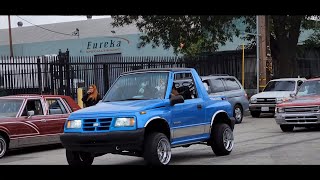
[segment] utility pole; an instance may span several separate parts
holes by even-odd
[[[257,88],[256,86],[257,90],[257,93],[261,92],[259,91],[260,87],[259,89],[260,81],[260,75],[259,71],[260,67],[259,65],[260,63],[259,59],[260,61],[260,33],[259,20],[259,16],[256,16],[256,31],[257,29],[256,36],[256,52],[257,50],[256,55],[256,69],[257,73],[256,76]]]
[[[268,16],[258,16],[259,26],[259,34],[261,34],[261,37],[259,43],[259,54],[260,58],[259,69],[259,90],[262,91],[270,79],[270,77],[272,74],[271,51],[270,53],[270,41],[269,24],[269,20]]]
[[[10,57],[13,57],[13,54],[12,41],[11,26],[10,14],[9,16],[8,14],[8,18],[9,30],[9,34],[10,48]]]

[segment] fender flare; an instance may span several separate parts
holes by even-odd
[[[214,113],[211,120],[211,125],[210,123],[211,127],[212,127],[214,120],[217,114],[221,113],[225,113],[228,117],[228,113],[226,111],[222,110],[218,110],[218,111]]]
[[[156,119],[163,119],[168,125],[170,132],[170,136],[171,140],[173,137],[173,131],[170,126],[170,125],[166,119],[162,117],[158,116],[155,116],[151,118],[145,123],[144,128],[146,128],[149,123]]]

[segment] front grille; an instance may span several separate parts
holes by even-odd
[[[292,117],[285,117],[286,122],[290,122],[301,123],[313,123],[318,121],[317,116],[296,116]]]
[[[276,104],[276,98],[257,98],[257,103],[260,104]]]
[[[97,119],[83,119],[83,123],[82,127],[83,131],[89,132],[88,131],[94,132],[101,131],[108,131],[110,127],[112,120],[112,118],[101,118]]]
[[[310,113],[314,113],[319,111],[319,106],[311,106],[309,107],[292,107],[284,108],[284,111],[287,113],[304,113],[308,112]]]

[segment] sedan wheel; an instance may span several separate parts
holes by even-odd
[[[5,154],[7,150],[7,143],[5,139],[0,135],[0,158],[2,158]]]
[[[237,124],[241,123],[243,118],[243,112],[241,111],[243,111],[241,106],[240,105],[236,105],[234,108],[234,117],[236,121]]]

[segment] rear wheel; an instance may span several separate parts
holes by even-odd
[[[294,126],[292,125],[280,125],[281,130],[284,132],[292,132],[294,128]]]
[[[260,116],[260,112],[258,111],[251,111],[251,113],[252,117],[257,118],[261,117]]]
[[[66,155],[68,164],[74,166],[88,166],[92,165],[94,158],[94,156],[90,153],[85,152],[81,152],[66,150]]]
[[[144,145],[144,153],[143,155],[146,162],[151,165],[166,165],[170,162],[171,158],[171,145],[167,137],[162,133],[152,133],[148,135],[147,136]]]
[[[237,124],[241,123],[243,119],[243,110],[241,105],[238,104],[234,106],[234,117],[236,121]]]
[[[2,136],[0,134],[0,158],[1,158],[5,155],[7,151],[7,147],[8,147],[6,139]]]
[[[234,144],[234,139],[233,132],[229,125],[225,124],[226,123],[222,123],[220,124],[216,124],[213,129],[213,131],[211,135],[211,147],[214,153],[218,156],[222,156],[230,154],[233,148]]]

